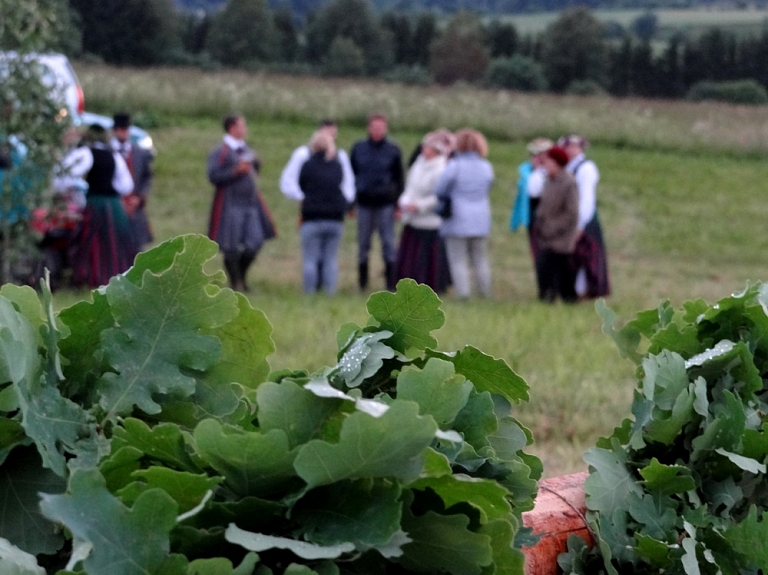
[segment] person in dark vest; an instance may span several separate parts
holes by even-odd
[[[258,189],[257,178],[261,163],[254,151],[245,142],[247,128],[245,117],[238,115],[229,115],[224,120],[223,125],[225,133],[222,143],[210,152],[207,159],[207,177],[216,189],[212,204],[209,226],[209,237],[218,243],[224,259],[224,266],[232,288],[244,292],[249,290],[247,279],[248,271],[266,241],[276,237],[276,230],[269,211]]]
[[[609,296],[610,292],[610,284],[605,245],[598,213],[596,190],[600,177],[598,169],[594,162],[584,155],[589,143],[585,138],[571,134],[558,139],[558,145],[564,149],[569,159],[566,169],[574,176],[579,190],[579,236],[572,259],[572,264],[576,271],[575,288],[580,300]]]
[[[400,147],[387,139],[388,125],[386,117],[381,114],[372,114],[369,118],[367,127],[368,137],[355,143],[350,154],[351,165],[355,176],[358,254],[358,282],[361,289],[367,288],[369,269],[369,254],[374,230],[378,231],[382,247],[382,255],[385,265],[386,287],[391,290],[395,288],[397,251],[395,235],[395,222],[397,201],[404,188],[404,174]]]
[[[112,150],[108,143],[106,130],[98,125],[92,125],[86,132],[83,145],[70,152],[71,156],[65,163],[70,166],[70,176],[83,177],[88,185],[88,189],[81,225],[72,243],[72,284],[76,286],[87,286],[93,288],[106,284],[112,276],[125,272],[131,267],[137,252],[127,215],[120,198],[130,193],[135,186],[124,158]]]
[[[137,250],[142,251],[153,239],[150,223],[146,211],[146,206],[152,183],[152,170],[153,154],[148,150],[133,145],[130,140],[130,133],[131,119],[128,113],[118,113],[113,116],[113,136],[111,143],[113,150],[121,154],[125,160],[134,182],[134,187],[131,193],[123,197],[123,203],[129,218]]]
[[[303,266],[302,267],[303,289],[307,294],[316,292],[320,283],[324,291],[329,295],[335,294],[339,270],[338,261],[338,251],[343,233],[343,221],[349,205],[354,199],[354,189],[350,186],[343,186],[344,172],[332,135],[324,130],[318,130],[311,139],[309,145],[310,156],[301,167],[298,180],[300,190],[303,197],[301,201],[301,224],[300,231]]]

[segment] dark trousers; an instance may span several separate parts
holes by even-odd
[[[575,274],[571,265],[571,254],[558,253],[542,248],[537,255],[536,260],[537,275],[539,280],[539,299],[550,303],[555,301],[559,295],[564,302],[572,303],[578,299],[575,290]]]

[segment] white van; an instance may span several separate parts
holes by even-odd
[[[43,83],[50,89],[52,94],[62,97],[62,105],[61,116],[70,116],[76,126],[98,124],[108,130],[112,128],[112,118],[85,111],[84,93],[75,72],[66,56],[58,53],[35,53],[25,56],[40,63]],[[151,136],[145,131],[135,126],[130,127],[130,137],[133,144],[149,150],[154,154],[155,150]],[[0,52],[0,78],[3,70],[7,68],[7,61],[18,57],[17,52]]]

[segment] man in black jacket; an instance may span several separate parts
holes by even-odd
[[[395,278],[396,244],[395,239],[395,216],[397,201],[404,188],[404,175],[400,148],[387,139],[388,125],[386,117],[381,114],[373,114],[369,117],[367,129],[368,138],[357,142],[351,150],[350,160],[355,177],[358,233],[358,277],[360,289],[365,289],[368,284],[368,261],[373,231],[377,229],[382,245],[382,256],[385,264],[386,284],[387,289],[394,290]]]

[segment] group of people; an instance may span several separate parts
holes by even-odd
[[[539,300],[552,303],[559,298],[568,303],[610,295],[610,288],[605,247],[597,209],[596,188],[599,181],[599,172],[594,162],[585,157],[588,141],[579,135],[567,135],[554,142],[540,137],[527,144],[531,159],[518,167],[519,174],[517,195],[510,221],[510,227],[513,231],[522,226],[528,227],[530,247],[535,269]]]
[[[43,248],[55,246],[57,258],[51,270],[53,286],[59,282],[65,270],[71,268],[70,282],[73,286],[94,288],[106,284],[112,276],[122,273],[132,266],[136,254],[152,241],[152,233],[145,208],[152,183],[152,152],[133,145],[129,137],[131,122],[129,114],[122,113],[114,115],[112,134],[99,124],[90,125],[82,136],[75,128],[66,135],[68,149],[61,162],[58,175],[53,179],[54,190],[78,210],[77,226],[72,227],[65,243],[47,245],[44,237]],[[56,229],[47,229],[50,235]]]
[[[379,112],[368,116],[367,137],[355,143],[348,154],[336,146],[337,125],[325,119],[307,143],[294,151],[280,176],[280,188],[285,197],[300,203],[300,234],[302,258],[302,283],[305,293],[335,293],[339,272],[338,255],[346,217],[354,215],[357,226],[357,279],[361,291],[369,287],[369,258],[374,232],[380,237],[386,288],[392,290],[401,278],[412,278],[442,294],[452,285],[454,298],[467,299],[475,291],[482,297],[492,297],[491,267],[488,254],[488,239],[491,228],[490,190],[495,177],[485,137],[474,129],[463,129],[454,133],[441,129],[426,134],[410,158],[406,175],[400,148],[388,138],[388,120]],[[567,302],[608,295],[609,287],[605,250],[596,206],[597,166],[583,154],[588,142],[572,134],[555,143],[539,137],[527,146],[532,158],[519,168],[518,194],[510,223],[511,229],[527,226],[540,299],[549,303],[559,298]],[[208,235],[219,244],[232,289],[247,291],[247,272],[265,241],[276,236],[276,227],[256,182],[260,163],[254,151],[245,144],[247,129],[244,117],[233,115],[224,120],[224,139],[207,157],[208,178],[215,187]],[[395,232],[398,218],[403,224],[399,244]]]

